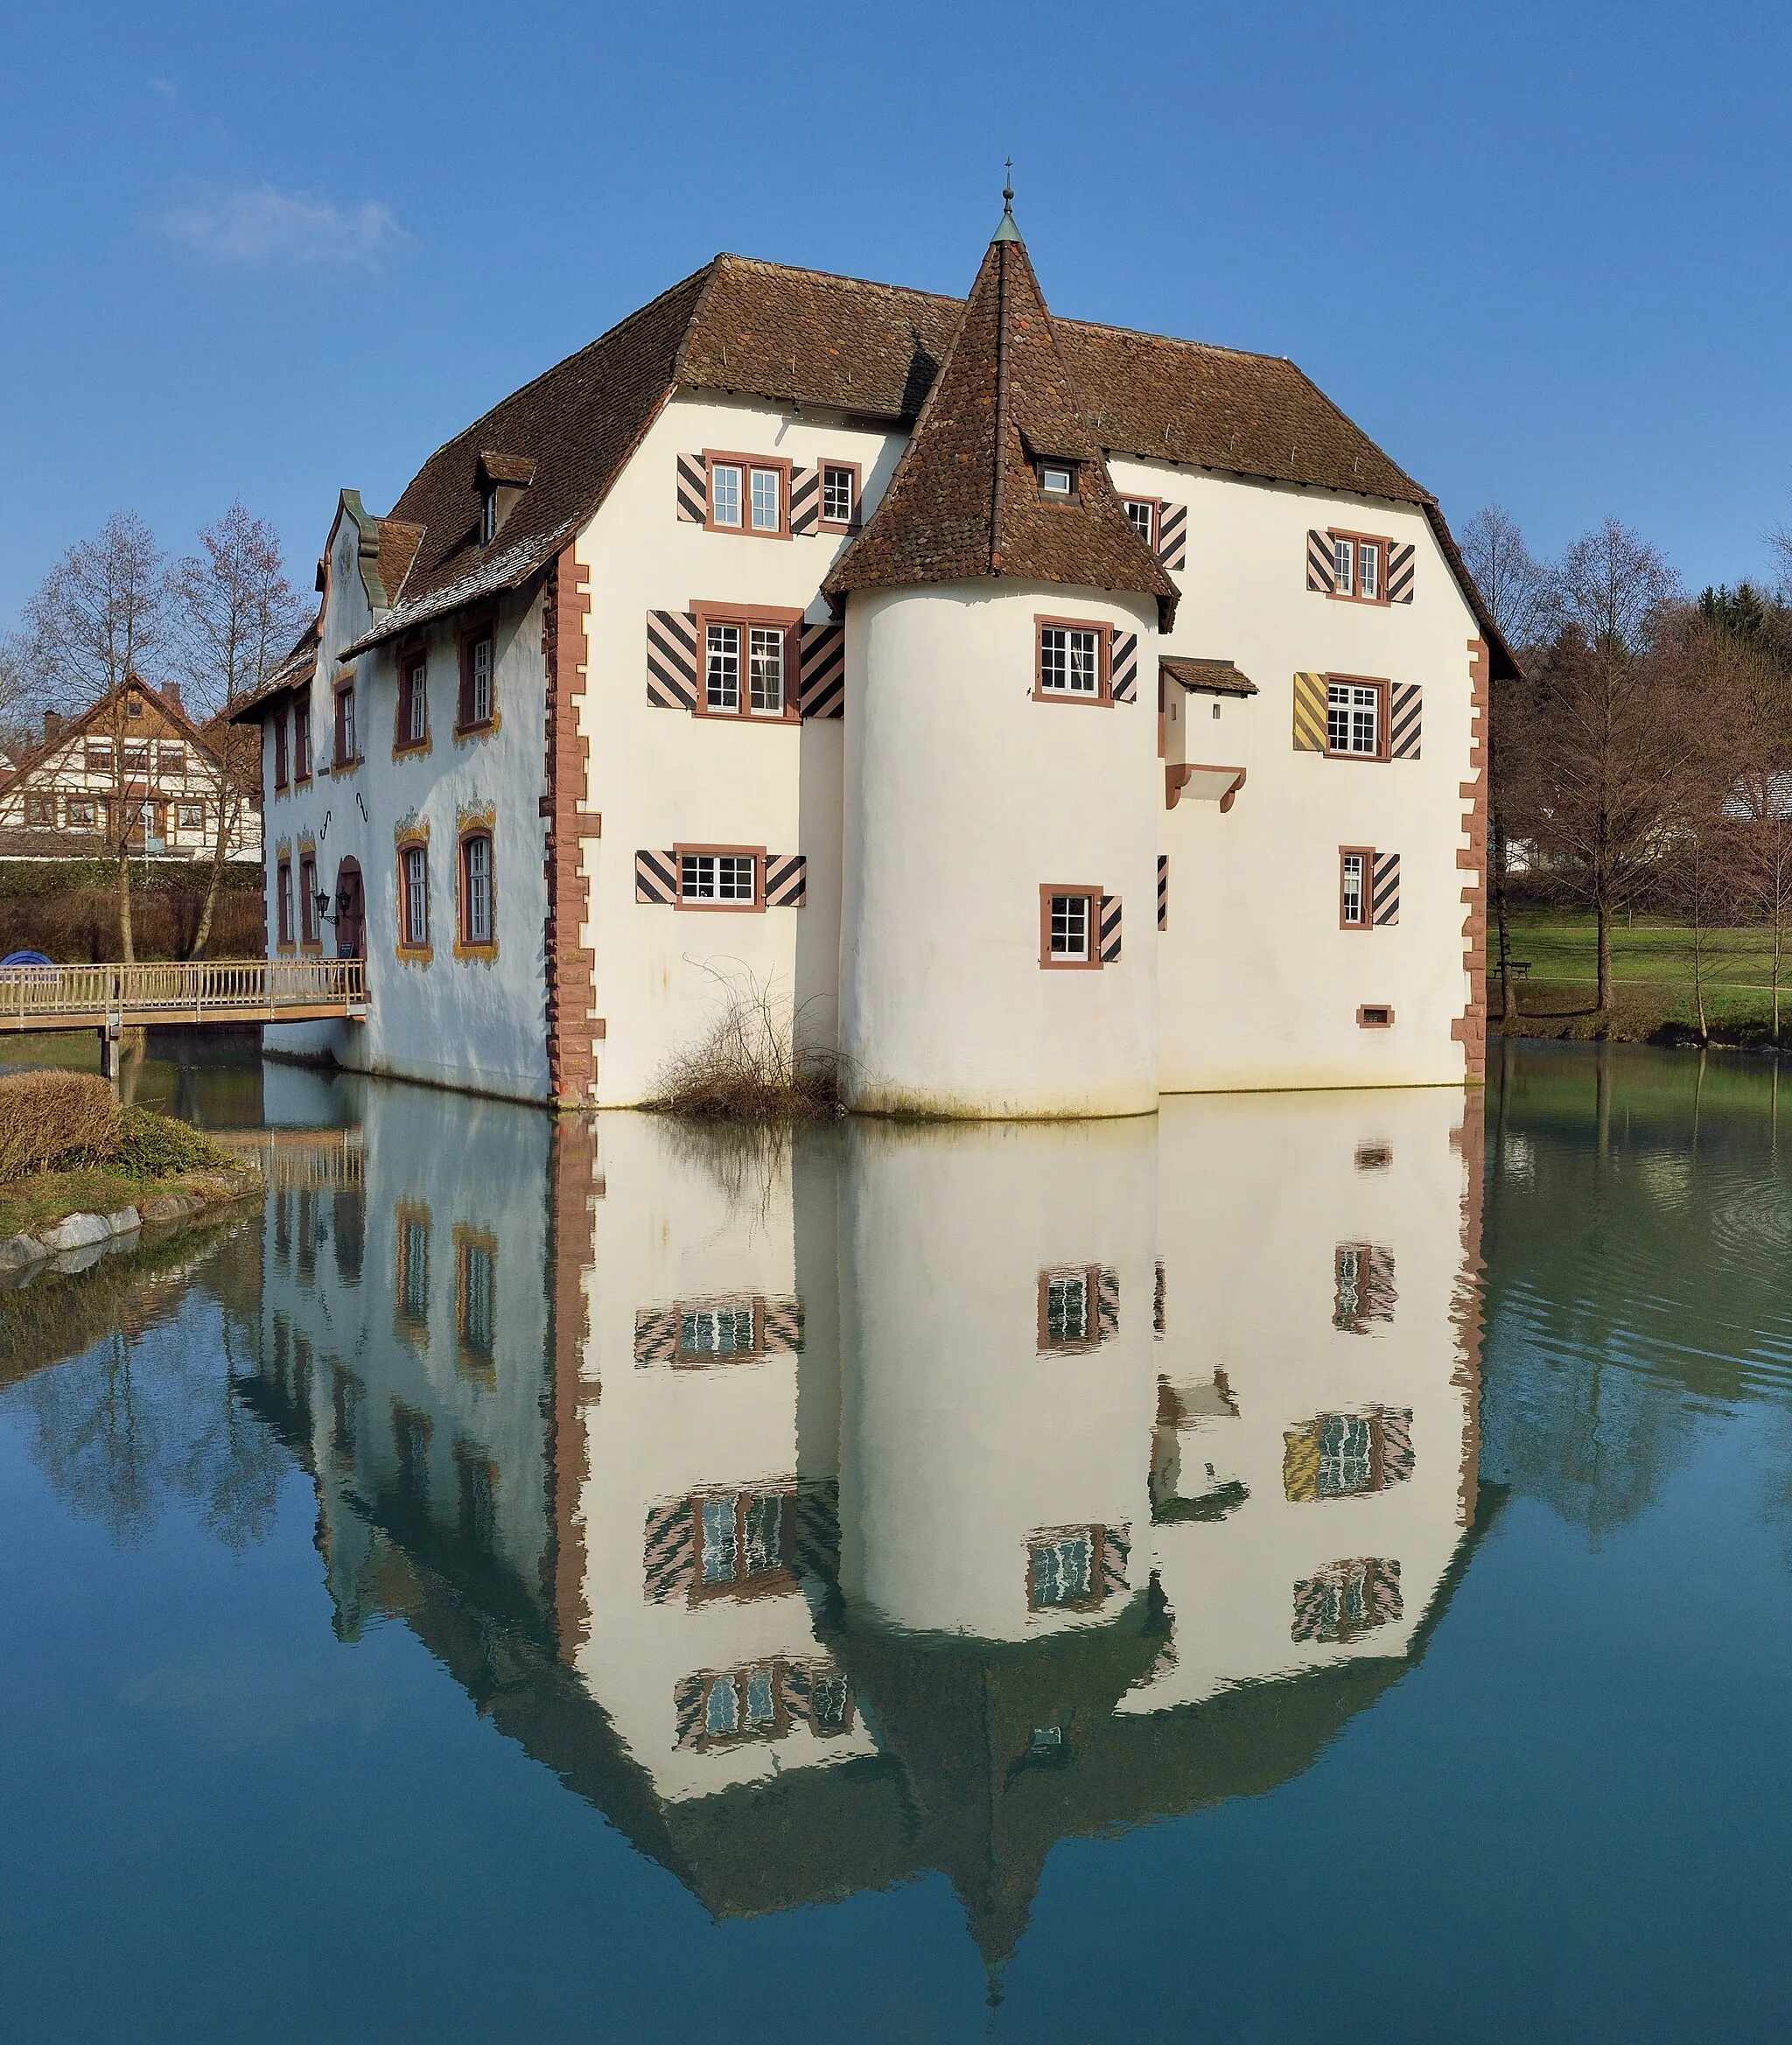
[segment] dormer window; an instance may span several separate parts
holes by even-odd
[[[536,466],[535,459],[487,450],[480,452],[476,466],[475,482],[480,497],[479,533],[480,546],[491,545],[519,500],[532,483]]]
[[[1074,499],[1075,493],[1075,466],[1068,463],[1045,461],[1040,464],[1039,473],[1042,494],[1049,500],[1068,502]]]

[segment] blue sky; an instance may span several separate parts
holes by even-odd
[[[965,289],[998,213],[1003,157],[1016,158],[1017,212],[1054,310],[1292,356],[1461,522],[1489,498],[1503,501],[1544,551],[1612,512],[1660,543],[1692,586],[1766,570],[1765,530],[1792,515],[1788,125],[1782,112],[1792,9],[1753,5],[1218,6],[703,4],[660,9],[490,4],[130,6],[62,0],[10,11],[0,43],[0,408],[15,484],[0,496],[0,631],[61,550],[116,509],[136,510],[178,551],[235,495],[279,526],[303,583],[342,484],[383,512],[427,454],[498,398],[722,249],[937,290]]]

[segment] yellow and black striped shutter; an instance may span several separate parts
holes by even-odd
[[[1390,718],[1390,755],[1393,760],[1420,760],[1422,690],[1417,683],[1393,687],[1391,693]]]
[[[1400,854],[1377,851],[1374,856],[1372,893],[1372,924],[1376,927],[1397,925],[1399,921],[1400,895]]]
[[[691,710],[695,709],[697,675],[696,621],[693,614],[682,612],[649,611],[647,623],[648,653],[647,697],[650,706]]]
[[[705,523],[707,510],[707,477],[704,459],[701,453],[680,453],[676,459],[676,506],[678,520],[687,522]]]
[[[1122,904],[1119,896],[1104,894],[1100,899],[1098,961],[1103,966],[1117,963],[1122,954]]]
[[[1292,748],[1324,753],[1326,749],[1327,725],[1327,684],[1325,674],[1298,671],[1293,676],[1292,708]]]

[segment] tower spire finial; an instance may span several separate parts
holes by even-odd
[[[1004,214],[1012,217],[1014,194],[1012,182],[1012,158],[1004,160],[1005,179],[1003,194],[1004,204]]]
[[[1012,213],[1012,202],[1014,195],[1012,180],[1012,158],[1006,159],[1004,166],[1007,175],[1003,192],[1004,211],[995,235],[992,239],[997,242],[1019,242],[1020,236]]]

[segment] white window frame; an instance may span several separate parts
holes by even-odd
[[[1327,685],[1327,752],[1334,756],[1363,759],[1381,758],[1381,689],[1375,684],[1350,682],[1329,682]],[[1344,743],[1337,742],[1340,730]]]
[[[679,899],[681,905],[744,910],[760,907],[760,856],[752,851],[680,851],[677,855],[679,865]]]
[[[781,626],[749,625],[748,628],[749,712],[753,715],[784,717],[786,711],[786,650],[788,636],[788,628]]]
[[[1334,588],[1337,594],[1348,597],[1354,593],[1355,581],[1355,542],[1350,538],[1334,535],[1333,538]]]
[[[824,463],[822,468],[820,518],[823,524],[850,526],[855,522],[857,511],[857,475],[850,465]],[[844,505],[843,509],[831,494],[836,478],[843,484],[844,492]]]
[[[1040,485],[1042,494],[1047,498],[1068,502],[1074,499],[1075,488],[1075,470],[1069,464],[1042,462],[1040,468]]]
[[[756,533],[775,535],[781,533],[783,526],[782,491],[784,487],[782,469],[755,466],[749,471],[749,499],[751,530]],[[761,486],[770,486],[768,501]]]
[[[427,847],[415,844],[404,846],[402,856],[404,863],[404,886],[402,907],[404,921],[404,943],[408,949],[421,949],[430,943],[430,907]]]
[[[1101,633],[1094,627],[1048,625],[1040,627],[1039,686],[1040,694],[1072,697],[1077,700],[1099,701],[1102,696]]]
[[[1368,927],[1370,879],[1370,857],[1366,851],[1348,850],[1340,853],[1340,924],[1345,929],[1353,931]]]
[[[421,745],[428,737],[427,655],[411,656],[404,664],[404,679],[407,694],[406,712],[406,743]]]
[[[489,723],[492,716],[493,695],[494,638],[489,633],[474,640],[471,648],[469,703],[472,724],[477,725]]]
[[[1380,601],[1380,573],[1382,549],[1378,542],[1360,540],[1357,544],[1357,593],[1364,601]]]
[[[707,622],[705,631],[705,706],[710,712],[738,713],[740,708],[740,690],[743,627],[736,622]],[[732,640],[732,653],[723,635]]]
[[[1128,497],[1122,501],[1129,521],[1146,545],[1155,550],[1157,544],[1158,507],[1155,500]],[[1138,515],[1143,513],[1143,522]]]
[[[742,530],[744,520],[744,476],[742,465],[732,462],[710,463],[709,473],[710,522],[717,526]]]
[[[466,891],[465,942],[469,946],[489,946],[493,941],[493,840],[489,834],[479,830],[462,839],[461,860],[463,882]]]
[[[1054,893],[1049,900],[1049,953],[1054,963],[1087,964],[1093,961],[1096,917],[1093,898],[1085,893]],[[1080,945],[1074,942],[1079,927],[1081,933]]]

